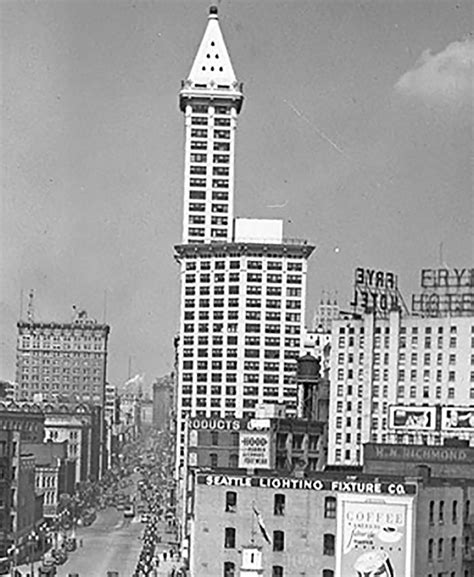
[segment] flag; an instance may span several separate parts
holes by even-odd
[[[256,516],[259,527],[262,534],[262,535],[269,545],[270,543],[271,545],[271,540],[266,529],[263,519],[261,515],[254,505],[253,510]]]

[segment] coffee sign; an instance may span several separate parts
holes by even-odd
[[[359,495],[337,494],[336,577],[359,576],[364,577],[414,577],[412,560],[413,508],[413,497],[387,497],[375,500]]]

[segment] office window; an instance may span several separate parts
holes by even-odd
[[[452,537],[451,542],[451,557],[454,558],[456,557],[457,542],[457,538],[456,537]]]
[[[429,524],[432,525],[434,524],[434,509],[435,503],[434,501],[430,501],[429,506]]]
[[[233,491],[227,491],[226,494],[225,512],[232,512],[232,513],[236,512],[237,500],[237,493]]]
[[[235,577],[235,565],[233,562],[227,561],[225,562],[224,563],[224,568],[223,577]]]
[[[284,575],[284,571],[282,566],[272,566],[272,577],[283,577]]]
[[[232,468],[238,468],[239,464],[239,458],[238,454],[230,454],[229,457],[229,467]]]
[[[274,499],[274,515],[276,515],[281,516],[285,514],[285,495],[281,494],[275,494]]]
[[[440,524],[444,524],[444,506],[445,504],[443,500],[439,502],[439,522]]]
[[[210,461],[210,466],[213,467],[217,467],[218,465],[218,455],[214,453],[212,453],[209,455]]]
[[[335,536],[332,534],[324,534],[323,537],[323,555],[330,556],[334,556],[335,554]]]
[[[324,517],[327,518],[335,518],[336,516],[336,498],[334,497],[327,497],[325,498],[324,509]]]
[[[439,538],[438,543],[438,559],[442,560],[443,559],[444,551],[444,540],[443,538]]]
[[[225,529],[224,544],[224,548],[228,549],[231,548],[235,548],[236,538],[236,532],[235,528],[231,527],[226,527]]]
[[[428,552],[427,550],[428,561],[432,561],[433,559],[433,551],[434,541],[431,537],[428,541]]]
[[[452,504],[452,524],[457,524],[458,520],[458,504],[457,500],[454,500]]]
[[[273,551],[283,551],[284,549],[284,532],[279,530],[277,530],[273,532]]]

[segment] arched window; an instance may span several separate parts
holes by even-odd
[[[279,530],[277,530],[273,532],[273,551],[283,551],[284,549],[284,532]]]
[[[429,506],[429,524],[432,525],[434,524],[434,509],[435,503],[434,501],[430,501]]]
[[[434,541],[431,537],[428,541],[428,561],[432,561],[433,559],[433,553]]]
[[[439,522],[440,524],[444,524],[444,507],[445,503],[442,499],[439,504]]]
[[[322,577],[334,577],[334,571],[330,569],[324,569],[322,573]]]
[[[452,504],[452,524],[457,524],[458,520],[458,504],[457,500],[454,500]]]
[[[323,555],[330,556],[334,556],[335,554],[335,536],[332,534],[324,534],[323,537]]]
[[[224,566],[223,577],[235,577],[235,563],[234,563],[230,561],[226,561],[225,563],[224,561]]]
[[[327,518],[335,518],[336,516],[336,498],[334,497],[327,497],[325,498],[324,507],[324,517]]]
[[[443,559],[444,553],[444,540],[443,538],[439,538],[438,543],[438,559]]]
[[[224,547],[227,549],[231,548],[235,548],[236,535],[236,531],[235,528],[230,527],[226,527],[225,532]]]
[[[453,559],[456,555],[457,543],[457,539],[456,537],[452,537],[451,542],[451,556]]]

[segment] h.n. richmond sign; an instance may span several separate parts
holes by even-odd
[[[425,463],[468,464],[474,464],[474,448],[466,447],[459,447],[407,445],[373,444],[367,444],[364,449],[364,461],[372,460],[385,461],[394,461],[415,462],[421,464]]]

